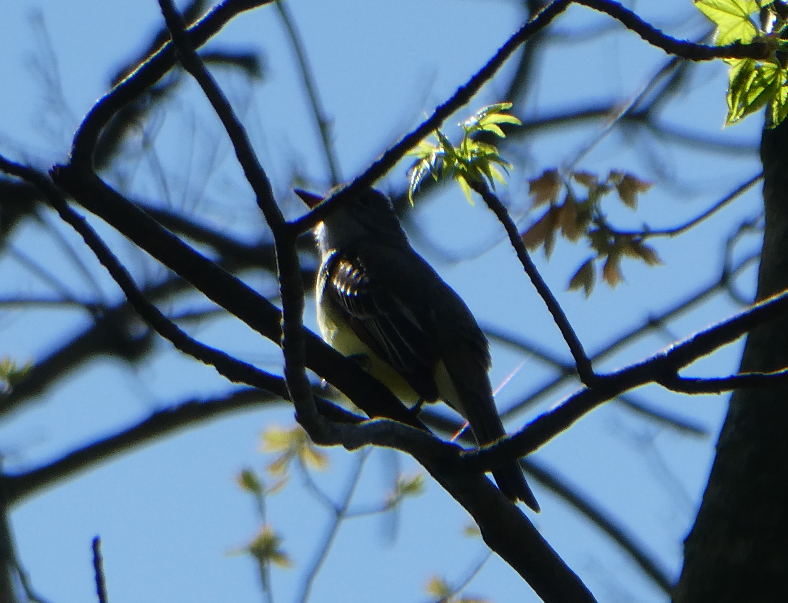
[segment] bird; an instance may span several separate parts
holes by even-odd
[[[413,407],[442,400],[467,420],[478,445],[487,445],[507,435],[495,405],[488,373],[491,365],[489,344],[470,310],[460,297],[412,247],[388,197],[377,189],[369,188],[333,210],[314,228],[321,260],[316,281],[317,322],[323,339],[341,353],[358,361],[362,367],[385,385],[407,405]],[[491,471],[502,493],[513,502],[520,500],[538,513],[540,508],[516,460],[510,460]],[[297,189],[296,193],[311,209],[320,203],[324,197]]]

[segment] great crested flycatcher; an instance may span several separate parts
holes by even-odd
[[[359,358],[362,366],[385,385],[407,405],[443,400],[467,420],[478,443],[482,445],[494,442],[506,434],[495,405],[488,373],[491,362],[488,342],[465,303],[411,246],[388,198],[377,190],[371,189],[334,211],[315,228],[322,262],[316,284],[317,320],[324,340],[345,355]],[[511,461],[492,471],[500,490],[512,501],[520,500],[538,512],[539,506],[516,461]],[[312,208],[323,198],[304,191],[295,191]]]

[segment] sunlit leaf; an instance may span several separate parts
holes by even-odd
[[[480,125],[478,129],[480,131],[485,131],[493,133],[501,138],[505,138],[505,134],[501,128],[497,124],[493,123],[487,123],[489,124]]]
[[[498,124],[503,123],[507,123],[513,125],[522,125],[522,121],[518,118],[514,116],[506,114],[500,113],[495,113],[484,117],[480,122],[480,124],[485,125],[489,123],[494,123]]]
[[[750,60],[738,62],[731,70],[728,103],[729,111],[726,124],[730,125],[757,111],[776,100],[777,104],[781,107],[780,100],[786,96],[781,90],[785,87],[788,71],[773,63],[769,62],[759,64]]]
[[[313,444],[310,438],[300,426],[296,426],[288,431],[276,426],[270,426],[263,433],[263,440],[262,451],[270,453],[279,453],[279,456],[268,465],[267,470],[272,474],[279,477],[285,476],[292,461],[296,459],[301,463],[304,468],[310,468],[318,470],[324,469],[328,463],[327,456]]]
[[[15,360],[5,355],[0,361],[0,393],[4,393],[10,391],[14,386],[23,381],[33,366],[31,361],[21,365]]]
[[[770,126],[773,127],[779,124],[788,117],[788,86],[784,85],[781,85],[771,102],[770,107]]]
[[[758,29],[750,16],[760,9],[757,0],[695,0],[695,6],[717,26],[717,36],[716,40],[718,45],[726,45],[738,41],[745,43],[751,42],[758,33]]]
[[[446,581],[437,576],[432,576],[425,587],[426,593],[438,599],[445,599],[453,595],[452,590]]]
[[[457,176],[456,179],[467,199],[473,205],[473,201],[471,193],[472,190],[465,177],[463,176]]]
[[[302,462],[307,466],[313,469],[322,470],[328,466],[327,456],[322,451],[315,447],[310,443],[302,447],[299,452]]]

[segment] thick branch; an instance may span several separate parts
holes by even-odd
[[[281,346],[285,361],[284,372],[290,395],[296,409],[296,417],[315,442],[322,443],[336,443],[336,434],[331,434],[330,423],[324,420],[318,412],[305,369],[306,355],[303,324],[304,294],[296,245],[297,232],[290,230],[275,200],[270,182],[254,152],[246,132],[223,93],[201,61],[184,30],[184,23],[170,0],[160,0],[160,6],[183,66],[196,79],[221,121],[232,142],[237,158],[243,169],[246,178],[256,194],[258,205],[262,211],[273,233],[277,259],[277,270],[283,307],[282,316],[282,335]]]
[[[677,371],[741,337],[756,327],[788,313],[788,292],[783,292],[753,306],[731,318],[698,333],[645,360],[607,375],[598,375],[594,386],[584,388],[553,409],[536,418],[519,432],[492,445],[464,453],[466,459],[475,469],[488,469],[496,466],[507,459],[522,457],[535,451],[596,407],[632,389],[654,382],[659,383],[676,375]]]

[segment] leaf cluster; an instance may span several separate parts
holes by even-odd
[[[594,254],[582,264],[570,280],[568,289],[573,290],[582,288],[587,296],[592,292],[596,280],[597,264],[602,264],[601,279],[613,288],[623,280],[620,264],[623,257],[640,259],[650,266],[662,264],[656,251],[643,241],[647,233],[621,233],[611,226],[602,207],[602,199],[615,190],[622,204],[632,210],[637,209],[638,195],[650,189],[651,183],[642,180],[631,174],[614,170],[604,178],[585,171],[571,172],[565,182],[557,170],[551,168],[538,177],[529,181],[529,191],[533,198],[533,209],[548,204],[546,211],[521,235],[524,243],[531,251],[542,245],[547,257],[551,255],[558,234],[574,243],[585,237]],[[575,181],[585,191],[581,197],[569,181]]]
[[[291,461],[296,460],[302,467],[320,470],[327,468],[328,464],[327,456],[315,445],[301,426],[297,425],[290,429],[284,429],[273,425],[266,428],[262,436],[263,440],[262,451],[268,453],[274,453],[278,455],[268,466],[268,470],[273,476],[286,477]]]
[[[505,138],[506,134],[499,124],[507,124],[518,126],[522,123],[519,119],[504,112],[511,108],[512,104],[505,102],[486,106],[459,125],[463,128],[463,137],[458,146],[453,145],[446,135],[438,129],[433,133],[437,142],[421,141],[409,154],[417,158],[409,170],[410,178],[408,197],[413,204],[413,196],[421,183],[427,176],[432,176],[434,180],[453,179],[457,181],[471,203],[471,183],[486,183],[494,190],[496,180],[503,184],[504,180],[498,166],[507,172],[512,166],[501,157],[495,145],[478,139],[479,134],[490,133],[500,138]]]
[[[771,52],[767,60],[748,58],[729,58],[725,60],[730,66],[727,100],[728,110],[726,125],[738,123],[747,116],[767,106],[768,123],[772,128],[788,117],[788,70],[786,66],[786,37],[788,22],[788,9],[783,1],[743,0],[695,0],[695,6],[717,26],[716,45],[726,45],[735,43],[748,44],[754,42],[766,43]],[[758,12],[758,19],[753,18]]]

